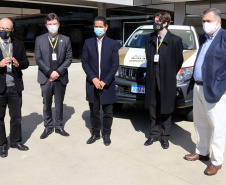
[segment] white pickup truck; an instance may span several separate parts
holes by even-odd
[[[119,53],[120,65],[115,77],[116,79],[116,88],[117,100],[114,106],[114,112],[120,111],[124,103],[134,105],[140,104],[144,104],[145,92],[146,63],[145,44],[145,39],[147,34],[153,32],[153,25],[144,25],[146,26],[141,26],[136,29],[127,40],[123,46],[119,49]],[[194,27],[190,26],[186,26],[170,25],[168,28],[170,32],[181,37],[183,42],[183,53],[184,61],[182,67],[177,75],[177,85],[176,108],[185,108],[187,120],[193,121],[193,92],[187,93],[187,88],[193,72],[193,68],[197,53],[199,48],[198,37]]]

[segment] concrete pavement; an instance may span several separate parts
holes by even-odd
[[[50,135],[47,139],[42,140],[39,138],[44,129],[42,114],[42,104],[41,91],[37,79],[37,66],[30,66],[24,73],[24,79],[25,89],[23,93],[23,106],[22,110],[23,118],[22,122],[23,132],[23,142],[31,149],[25,152],[10,148],[8,157],[4,159],[0,158],[0,185],[59,185],[63,184],[68,185],[129,185],[144,185],[148,184],[157,185],[187,185],[191,184],[206,185],[225,184],[226,178],[225,176],[226,170],[223,163],[223,168],[214,176],[207,176],[203,173],[209,162],[190,162],[183,159],[183,155],[195,151],[196,136],[193,123],[184,121],[182,116],[178,115],[174,118],[175,124],[172,125],[170,141],[170,147],[167,151],[162,149],[159,142],[147,147],[143,145],[148,134],[148,119],[143,109],[138,109],[128,106],[124,106],[122,112],[115,115],[112,130],[112,143],[109,147],[104,146],[102,138],[91,145],[85,144],[90,135],[89,106],[85,99],[85,76],[80,63],[73,63],[69,69],[69,74],[70,82],[68,85],[64,103],[64,112],[65,130],[70,133],[70,137],[64,137],[54,133]],[[5,120],[6,124],[7,134],[9,133],[9,117],[8,112]]]

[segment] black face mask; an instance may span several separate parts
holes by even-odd
[[[8,39],[10,37],[11,31],[0,30],[0,37],[3,39]]]
[[[163,28],[163,23],[157,23],[155,21],[153,25],[154,31],[161,31],[164,27]]]

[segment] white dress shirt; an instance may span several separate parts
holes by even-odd
[[[98,56],[99,60],[99,79],[100,81],[101,67],[101,54],[102,44],[103,38],[99,40],[97,37],[98,52],[98,54],[99,58]]]

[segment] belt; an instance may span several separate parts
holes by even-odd
[[[196,84],[199,85],[203,86],[203,82],[201,81],[195,81]]]

